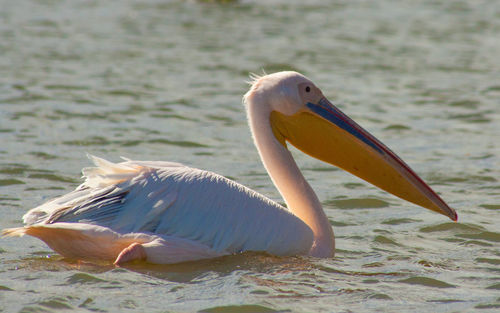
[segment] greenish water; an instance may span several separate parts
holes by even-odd
[[[458,211],[459,223],[392,197],[343,172],[296,152],[297,161],[323,203],[336,235],[337,253],[333,260],[302,257],[280,258],[259,254],[247,254],[169,266],[139,264],[124,268],[64,260],[35,238],[0,239],[0,311],[7,312],[197,312],[497,312],[500,308],[500,39],[500,4],[496,1],[132,1],[16,1],[0,0],[0,228],[19,226],[25,211],[53,197],[69,191],[79,184],[80,169],[88,165],[87,152],[116,161],[121,155],[134,159],[176,161],[221,173],[279,201],[279,196],[260,163],[249,134],[241,101],[249,72],[297,70],[310,77],[330,98],[341,102],[341,108],[400,155]]]

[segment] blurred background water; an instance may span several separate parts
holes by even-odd
[[[281,258],[253,253],[179,265],[157,266],[138,264],[125,269],[64,259],[33,238],[0,239],[0,312],[94,311],[99,312],[435,312],[491,312],[500,310],[500,3],[496,1],[182,1],[126,0],[118,1],[0,0],[0,228],[20,226],[23,213],[50,198],[70,191],[80,183],[80,168],[89,165],[86,152],[117,161],[119,156],[145,160],[171,160],[220,173],[275,199],[281,200],[259,160],[250,137],[241,100],[247,89],[248,72],[295,70],[309,76],[343,110],[399,154],[458,212],[459,224],[391,196],[354,177],[293,150],[297,160],[321,200],[336,234],[337,257],[323,260],[304,257]]]

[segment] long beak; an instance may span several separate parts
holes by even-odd
[[[275,136],[286,147],[286,140],[302,151],[318,159],[339,167],[392,194],[423,207],[447,216],[454,221],[458,220],[456,212],[451,208],[399,157],[376,138],[343,113],[324,97],[316,103],[307,103],[307,109],[302,110],[290,116],[275,111],[271,112],[271,122]]]

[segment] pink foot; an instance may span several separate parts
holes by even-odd
[[[121,251],[114,263],[114,265],[120,266],[119,265],[121,264],[132,261],[137,260],[145,260],[147,256],[144,248],[141,244],[137,243],[132,243],[131,245]]]

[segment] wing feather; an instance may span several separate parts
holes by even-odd
[[[208,246],[218,252],[265,251],[279,255],[286,255],[307,253],[312,244],[313,237],[311,229],[303,222],[280,205],[257,193],[241,185],[214,173],[184,166],[178,163],[128,160],[116,164],[93,156],[89,156],[98,167],[83,169],[85,182],[74,191],[30,211],[23,217],[28,225],[39,223],[78,222],[107,227],[119,233],[139,232],[166,235],[195,241]]]

